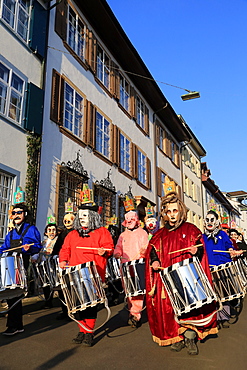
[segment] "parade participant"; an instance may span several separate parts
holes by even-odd
[[[73,225],[75,217],[76,216],[72,213],[66,213],[63,218],[64,229],[60,232],[58,236],[52,252],[52,256],[58,256],[66,237],[73,229],[74,231]],[[58,320],[69,319],[68,314],[67,307],[63,302],[65,301],[62,289],[57,290],[60,301],[60,303],[62,310],[63,311],[59,313],[56,318]]]
[[[148,201],[147,206],[146,208],[145,206],[146,216],[144,220],[145,225],[145,229],[148,231],[148,235],[149,241],[155,233],[159,228],[159,223],[157,219],[155,218],[154,214],[154,210],[150,203]]]
[[[39,263],[47,260],[49,256],[51,256],[53,249],[58,237],[58,233],[57,226],[55,223],[48,223],[46,226],[44,231],[44,235],[46,238],[42,243],[42,247],[41,251],[37,254],[33,255],[31,259],[33,263]],[[48,309],[53,307],[52,301],[53,297],[53,291],[52,291],[50,286],[48,285],[43,287],[43,291],[45,299],[45,303],[43,307],[43,308]]]
[[[125,209],[127,210],[131,208],[125,215],[125,220],[122,224],[126,229],[120,235],[116,246],[114,252],[114,258],[121,258],[122,263],[139,259],[144,258],[146,249],[148,244],[148,235],[146,231],[140,226],[140,221],[137,212],[133,210],[135,205],[131,199],[127,199],[127,203],[125,203]],[[140,326],[141,322],[141,314],[143,307],[144,294],[131,297],[127,298],[129,314],[128,324],[136,328]]]
[[[210,322],[204,326],[198,326],[182,323],[175,320],[174,313],[170,299],[168,295],[165,291],[159,273],[159,267],[168,267],[176,263],[196,255],[200,258],[202,267],[211,282],[211,277],[206,254],[201,246],[195,246],[202,243],[200,230],[193,224],[186,222],[187,216],[187,211],[186,207],[175,191],[167,193],[162,199],[161,204],[161,216],[164,223],[164,227],[157,231],[151,240],[148,247],[146,255],[146,302],[148,318],[151,332],[153,336],[153,340],[161,346],[171,345],[171,350],[178,352],[187,346],[188,355],[198,355],[198,348],[196,342],[196,336],[200,339],[204,339],[207,335],[217,333],[217,324],[215,316],[211,314],[215,311],[215,303],[209,304],[193,310],[187,314],[183,314],[180,319],[184,319],[189,320],[193,317],[193,321],[201,319],[209,318]]]
[[[59,264],[61,268],[65,268],[68,263],[70,267],[85,263],[90,261],[94,261],[97,269],[102,281],[104,281],[107,258],[111,255],[114,247],[111,235],[105,227],[102,227],[100,216],[97,212],[99,207],[92,203],[92,195],[88,197],[82,195],[82,205],[78,207],[78,212],[74,221],[74,230],[67,235],[59,254]],[[73,343],[91,347],[93,340],[93,332],[97,316],[97,306],[90,307],[78,312],[79,318],[79,327],[80,331],[75,339],[73,339]],[[86,192],[85,186],[82,193]]]
[[[6,252],[9,250],[14,248],[13,251],[22,253],[23,257],[24,268],[28,269],[30,256],[40,251],[42,247],[40,234],[38,230],[32,223],[32,218],[27,206],[23,203],[13,205],[12,214],[12,220],[15,228],[6,235],[5,240],[3,244],[0,248],[0,253]],[[7,323],[7,330],[1,334],[10,336],[24,331],[23,325],[22,310],[22,303],[21,299],[18,303],[16,303],[21,297],[16,297],[11,299],[7,300],[8,307],[11,308],[8,312]]]
[[[233,244],[227,233],[222,230],[221,229],[219,218],[218,214],[213,210],[209,210],[205,218],[204,223],[205,230],[203,236],[204,243],[207,253],[210,267],[216,266],[227,263],[232,261],[231,257],[235,257],[237,253],[233,247]],[[229,302],[225,302],[221,311],[217,312],[217,316],[218,328],[229,328],[228,321],[230,317],[230,306]],[[232,252],[227,254],[226,251]]]

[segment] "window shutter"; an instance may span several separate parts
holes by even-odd
[[[64,93],[64,80],[60,74],[54,69],[53,68],[52,79],[52,83],[51,100],[50,115],[50,119],[56,123],[62,125],[63,121],[63,113]]]
[[[151,189],[151,163],[149,158],[147,156],[146,159],[146,168],[147,166],[146,171],[147,182],[146,184],[148,189]]]
[[[96,110],[93,104],[89,101],[87,101],[87,106],[86,121],[84,135],[84,139],[85,143],[93,148],[95,147],[95,116]]]
[[[33,6],[31,18],[30,33],[30,38],[29,43],[30,47],[35,53],[36,54],[42,58],[44,58],[46,50],[46,42],[47,28],[48,12],[37,0],[33,2]]]
[[[165,132],[165,154],[169,157],[171,157],[171,145],[169,137],[166,131]]]
[[[113,137],[112,154],[112,162],[119,166],[120,164],[120,152],[119,154],[120,147],[119,143],[120,137],[120,133],[119,128],[115,125],[113,125]]]
[[[66,41],[67,37],[67,19],[68,5],[67,0],[63,0],[59,3],[58,1],[58,5],[56,5],[55,27],[55,30],[60,37],[61,37],[63,41]]]
[[[131,85],[130,90],[130,111],[131,115],[134,119],[138,118],[136,116],[136,95],[135,90]]]
[[[161,175],[161,170],[158,166],[156,169],[157,177],[157,195],[161,197],[162,195],[162,190]]]
[[[27,102],[26,111],[26,116],[24,126],[24,128],[36,134],[41,135],[42,133],[43,115],[44,97],[44,90],[41,89],[37,86],[32,83],[29,83],[28,86]]]
[[[135,144],[133,142],[131,147],[132,151],[132,163],[131,161],[132,165],[131,167],[132,173],[132,177],[136,179],[138,178],[138,152],[137,152],[138,150]]]
[[[147,106],[145,106],[145,122],[144,120],[145,127],[145,131],[147,134],[148,136],[149,134],[149,108],[148,110]]]
[[[177,192],[179,196],[180,199],[183,199],[182,195],[181,186],[177,185]]]
[[[179,148],[177,144],[175,144],[175,163],[180,169],[180,161]]]
[[[96,49],[97,41],[92,31],[88,31],[88,49],[87,58],[87,62],[94,74],[96,71]]]
[[[156,140],[156,144],[159,148],[160,146],[160,127],[158,121],[156,120],[155,124]]]
[[[115,62],[113,61],[111,61],[111,65],[110,82],[110,90],[114,98],[118,99],[120,98],[119,85],[119,68]]]

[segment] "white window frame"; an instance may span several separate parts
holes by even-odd
[[[7,74],[0,75],[0,114],[20,125],[22,124],[23,110],[24,99],[25,85],[25,80],[22,78],[14,71],[6,65],[0,60],[0,65],[6,70]],[[21,90],[18,89],[18,80],[20,83]],[[3,94],[4,90],[5,92],[4,97]],[[11,112],[11,108],[13,109]]]
[[[84,97],[75,90],[69,83],[65,81],[64,88],[64,119],[63,126],[70,131],[77,137],[82,138],[83,127],[84,113]]]
[[[96,135],[96,141],[95,146],[96,150],[107,158],[110,159],[110,127],[111,125],[109,121],[98,111],[96,111],[96,123],[95,127]]]
[[[85,41],[85,25],[84,23],[75,11],[69,6],[68,13],[68,17],[67,42],[68,44],[79,57],[82,61],[85,61],[86,39]]]
[[[145,105],[141,98],[138,96],[137,95],[136,100],[137,119],[137,123],[144,131],[145,127]]]
[[[110,59],[101,46],[97,45],[97,66],[96,75],[97,77],[109,91],[110,87]]]
[[[131,142],[121,131],[120,133],[120,168],[124,170],[126,172],[130,174],[131,170]]]
[[[129,111],[129,107],[130,107],[129,103],[130,93],[130,86],[126,79],[120,73],[119,78],[120,76],[119,89],[120,90],[119,92],[120,96],[119,103],[124,107],[126,111]]]
[[[5,237],[7,233],[8,221],[8,210],[9,210],[12,203],[13,189],[14,180],[14,176],[5,172],[0,169],[0,226],[1,230],[0,235],[0,240],[4,240]],[[7,179],[7,183],[6,185],[6,181]]]
[[[30,25],[31,9],[32,1],[18,0],[9,0],[9,4],[5,4],[8,2],[5,0],[0,0],[0,17],[3,22],[14,31],[14,33],[20,37],[24,41],[27,43],[29,39],[29,31]],[[7,7],[11,2],[12,8]]]

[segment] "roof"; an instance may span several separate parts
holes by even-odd
[[[156,114],[173,135],[179,142],[190,140],[190,135],[187,129],[183,127],[177,115],[170,104],[165,97],[135,48],[129,39],[106,1],[107,0],[75,0],[75,2],[81,10],[95,31],[109,50],[121,67],[133,82],[144,98],[148,103],[153,111],[158,113]],[[162,109],[165,105],[167,107]]]

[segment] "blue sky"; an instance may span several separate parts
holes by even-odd
[[[145,63],[155,80],[165,82],[157,83],[177,114],[181,114],[208,154],[201,160],[207,162],[207,166],[211,171],[211,177],[222,191],[247,190],[246,150],[247,116],[246,108],[247,64],[247,0],[123,0],[106,0],[127,35]],[[186,91],[166,85],[165,83],[191,90],[200,92],[201,98],[182,102],[181,97]]]

